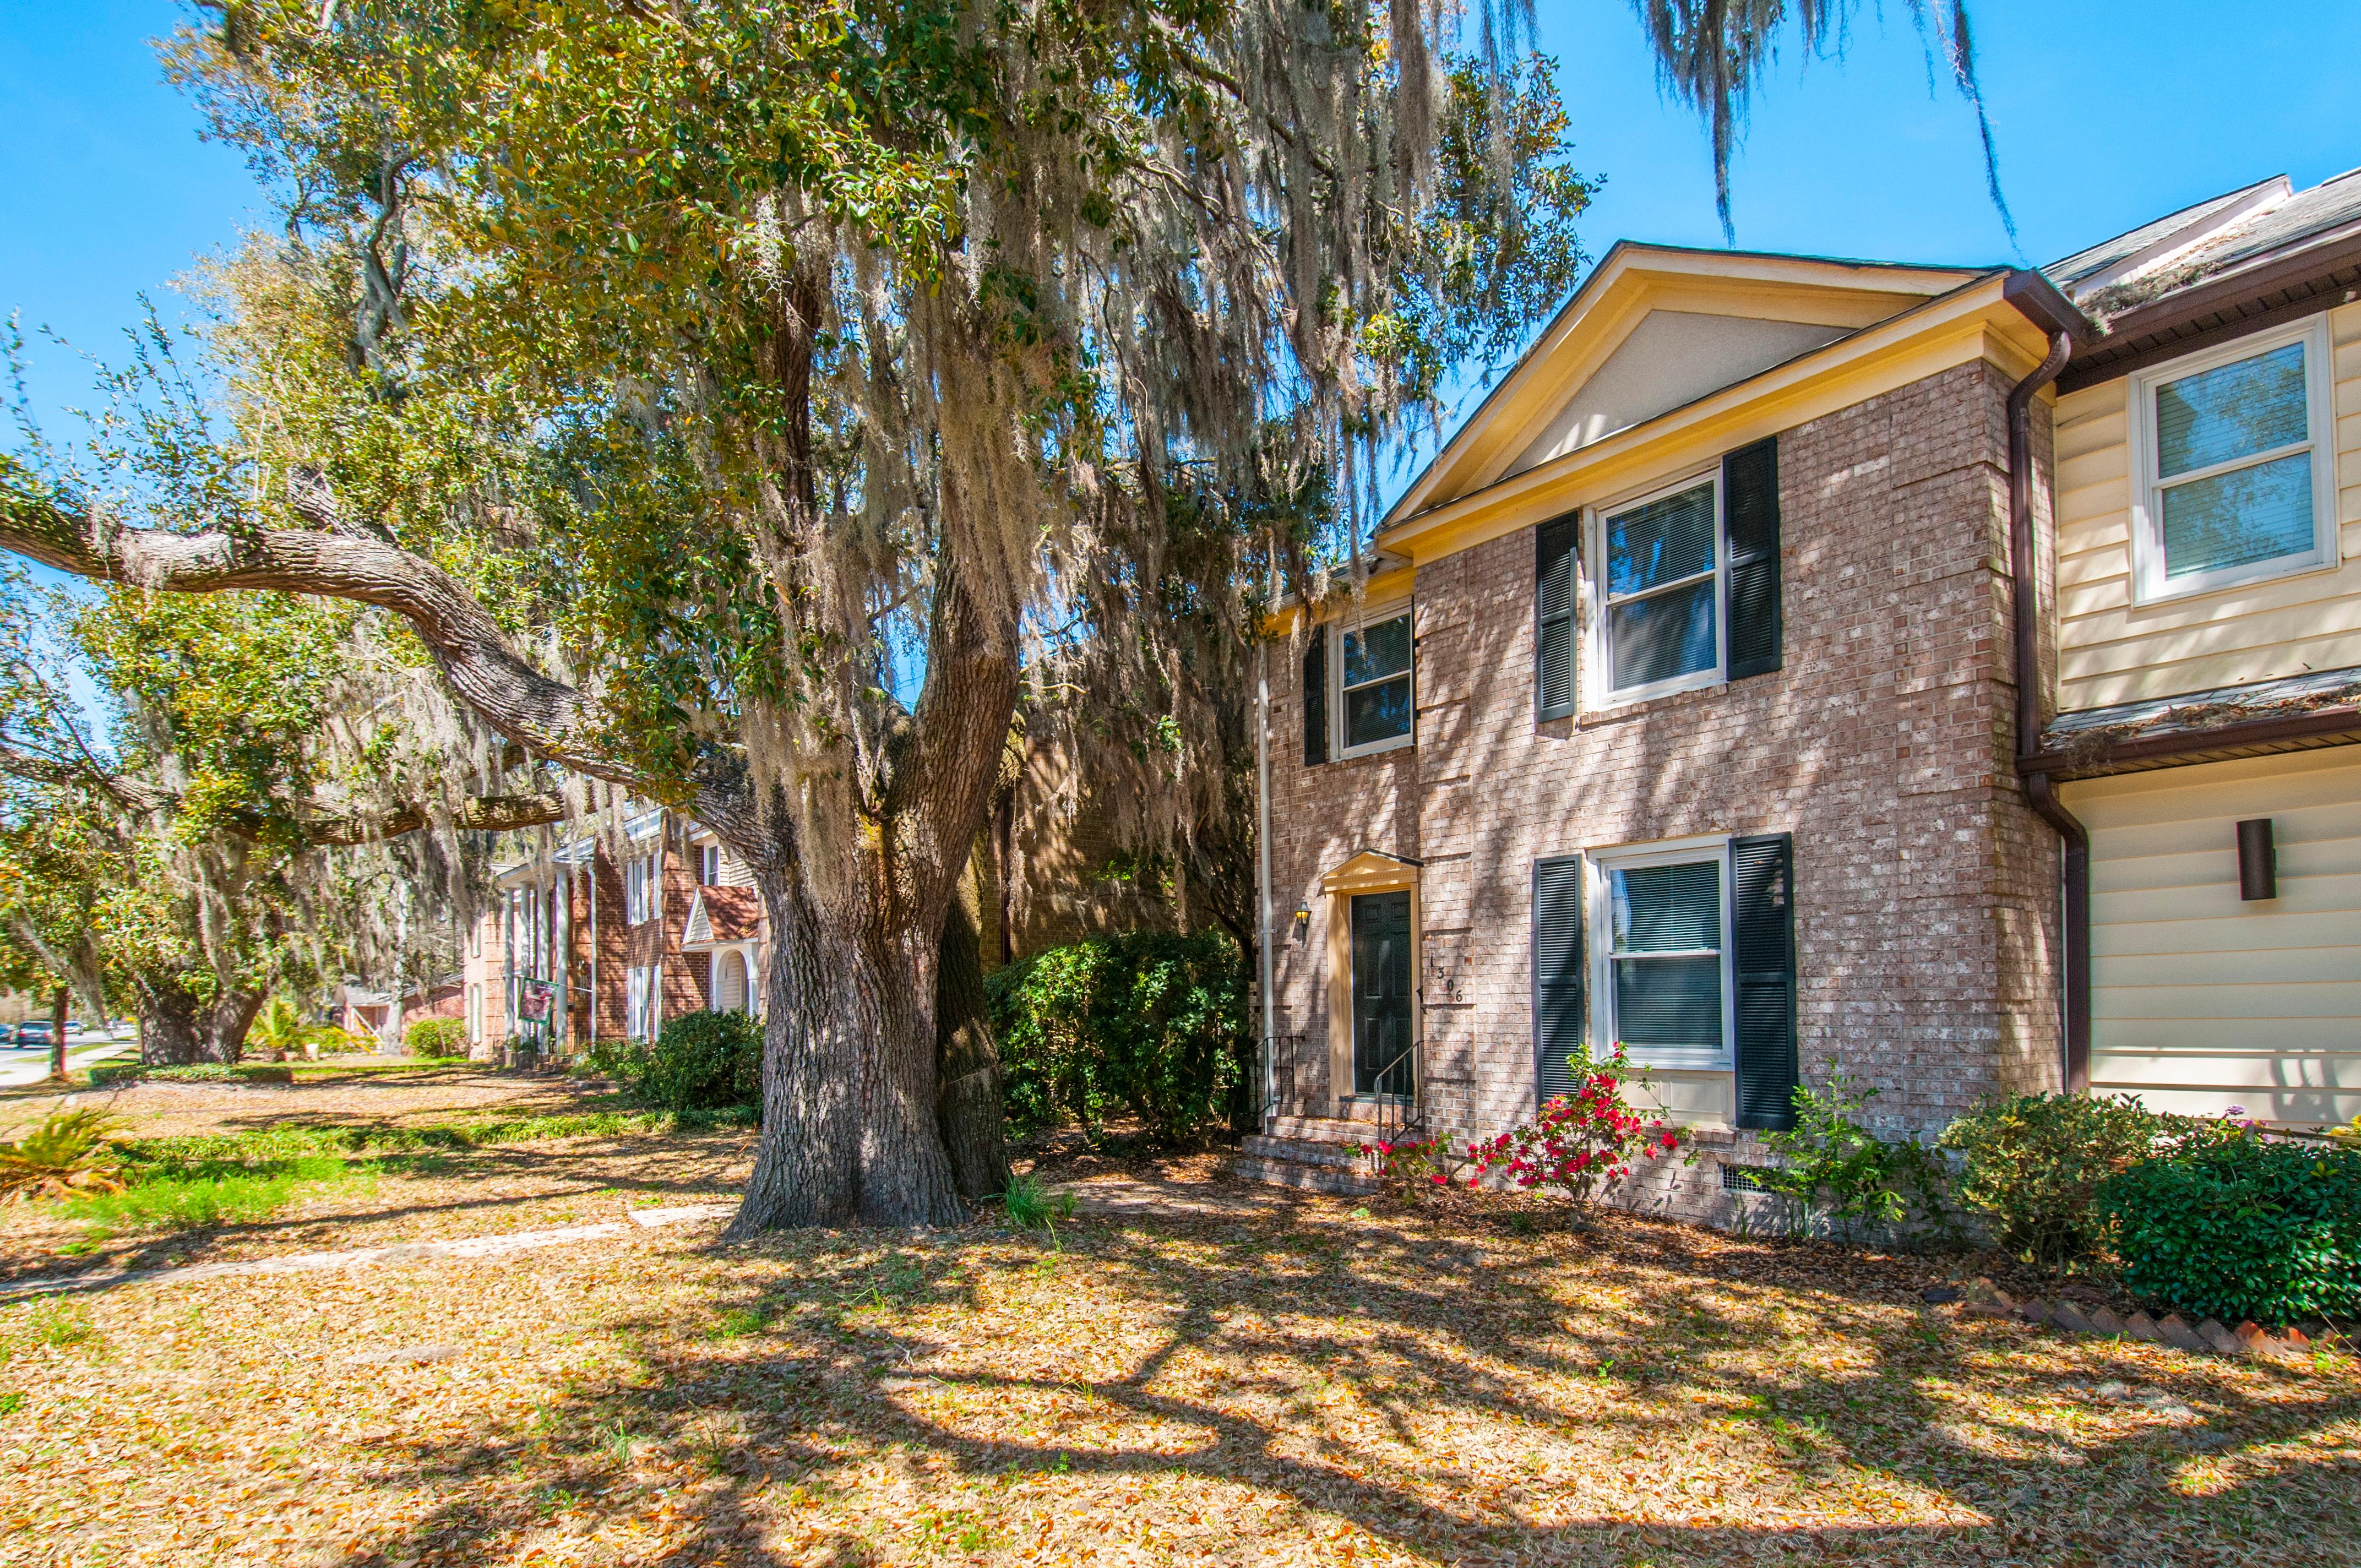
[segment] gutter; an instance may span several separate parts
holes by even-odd
[[[1276,1037],[1276,1003],[1273,981],[1271,883],[1268,639],[1263,637],[1257,644],[1257,966],[1263,1014],[1262,1049],[1257,1053],[1263,1080],[1257,1118],[1257,1131],[1266,1130],[1261,1117],[1276,1098],[1277,1076],[1273,1042]]]
[[[2015,687],[2015,751],[2020,769],[2038,753],[2041,735],[2038,597],[2033,523],[2030,411],[2035,397],[2066,367],[2081,314],[2038,273],[2016,272],[2004,286],[2004,296],[2047,333],[2051,344],[2042,364],[2011,389],[2006,400],[2009,476],[2009,532]],[[2092,1000],[2090,968],[2090,868],[2088,830],[2056,796],[2052,775],[2045,771],[2021,771],[2028,806],[2058,832],[2062,842],[2061,915],[2064,966],[2061,1077],[2070,1094],[2087,1091],[2090,1073]]]

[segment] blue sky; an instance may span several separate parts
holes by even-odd
[[[2304,185],[2361,162],[2350,62],[2361,55],[2361,6],[2345,0],[2301,0],[2259,10],[2180,0],[1970,0],[2004,188],[2018,222],[2025,260],[2046,261],[2182,204],[2278,171]],[[199,256],[271,219],[236,155],[199,140],[193,108],[164,82],[148,40],[170,30],[182,12],[164,0],[0,0],[0,301],[28,330],[49,325],[82,349],[115,357],[146,290],[170,313],[170,283]],[[1931,78],[1905,0],[1887,0],[1883,19],[1865,6],[1840,60],[1810,59],[1791,43],[1757,101],[1735,170],[1734,214],[1741,247],[1904,260],[1976,262],[2018,259],[1987,199],[1971,115],[1944,80]],[[1609,181],[1583,231],[1594,257],[1618,237],[1719,246],[1704,133],[1693,117],[1659,99],[1634,16],[1625,0],[1536,0],[1543,48],[1558,56],[1580,167]],[[60,435],[72,433],[65,410],[89,400],[89,373],[71,354],[36,339],[31,392],[36,413]]]

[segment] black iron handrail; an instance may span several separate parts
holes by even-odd
[[[1377,1142],[1393,1145],[1422,1136],[1428,1128],[1422,1039],[1414,1039],[1411,1046],[1389,1060],[1374,1075]],[[1385,1087],[1406,1063],[1409,1069],[1410,1091],[1407,1095],[1385,1092]],[[1381,1164],[1383,1157],[1371,1157]]]

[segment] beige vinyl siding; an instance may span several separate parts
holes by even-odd
[[[2361,302],[2329,311],[2341,563],[2334,570],[2318,570],[2146,606],[2133,604],[2128,377],[2061,396],[2055,410],[2060,709],[2083,708],[2361,664]]]
[[[2208,1113],[2240,1105],[2250,1117],[2303,1126],[2346,1121],[2361,1112],[2361,746],[2156,771],[2063,785],[2064,799],[2092,831],[2093,1091],[2139,1096],[2154,1109]],[[2239,900],[2235,823],[2258,816],[2271,818],[2278,849],[2278,898],[2251,904]]]

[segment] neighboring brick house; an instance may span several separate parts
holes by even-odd
[[[1721,1166],[1761,1163],[1755,1135],[1787,1123],[1792,1085],[1830,1061],[1881,1091],[1875,1113],[1887,1131],[1932,1132],[1992,1093],[2059,1084],[2056,834],[2029,809],[2013,767],[2008,398],[2075,313],[2039,274],[1688,251],[1620,244],[1389,516],[1365,587],[1285,619],[1294,657],[1274,663],[1268,813],[1274,916],[1270,1129],[1246,1168],[1277,1179],[1316,1180],[1317,1143],[1350,1136],[1350,1119],[1404,1110],[1457,1138],[1512,1124],[1565,1080],[1567,1055],[1620,1039],[1715,1159],[1653,1176],[1645,1201],[1703,1214],[1723,1204]],[[2047,414],[2034,410],[2031,466],[2047,470]]]
[[[530,1046],[545,1058],[576,1057],[598,1039],[652,1037],[667,1019],[699,1010],[760,1012],[768,939],[765,920],[745,864],[704,827],[660,807],[623,811],[596,832],[553,842],[542,852],[494,868],[492,901],[468,933],[462,980],[472,1054],[481,1059],[511,1060],[518,1046]]]
[[[2361,1111],[2361,170],[2301,193],[2270,180],[2147,225],[2046,269],[1913,268],[1620,245],[1385,519],[1362,587],[1285,609],[1265,733],[1270,758],[1267,1128],[1242,1167],[1273,1180],[1333,1181],[1334,1146],[1376,1117],[1464,1137],[1512,1124],[1565,1080],[1565,1057],[1622,1042],[1710,1158],[1653,1171],[1633,1200],[1694,1215],[1728,1215],[1798,1082],[1838,1069],[1873,1089],[1880,1131],[1927,1135],[1993,1094],[2058,1088],[2141,1094],[2161,1107],[2318,1125]]]

